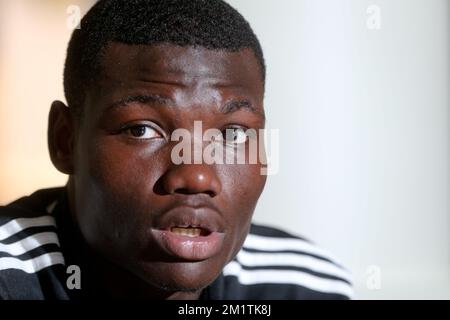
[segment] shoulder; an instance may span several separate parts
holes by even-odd
[[[330,254],[303,237],[293,235],[279,229],[253,224],[240,252],[224,269],[223,274],[227,285],[232,287],[239,296],[238,299],[351,299],[353,295],[350,273]]]
[[[39,298],[40,293],[38,289],[35,296],[31,287],[39,288],[42,284],[37,276],[45,274],[49,267],[64,264],[64,259],[59,247],[59,241],[57,233],[55,219],[51,214],[62,188],[40,190],[29,196],[21,198],[8,205],[0,207],[0,297],[9,298]],[[32,296],[24,296],[25,291]],[[31,290],[23,290],[24,286]]]

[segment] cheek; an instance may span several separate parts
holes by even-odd
[[[254,208],[265,185],[266,180],[266,176],[260,174],[261,165],[235,164],[236,165],[225,165],[219,166],[218,171],[222,181],[222,190],[226,195],[230,204],[236,207],[241,207],[246,212]]]
[[[132,244],[136,248],[143,233],[142,226],[145,225],[141,212],[151,213],[147,209],[149,197],[153,194],[152,188],[162,170],[163,162],[157,154],[145,151],[137,152],[135,148],[120,146],[113,143],[103,143],[101,144],[92,144],[86,151],[76,176],[78,204],[80,209],[78,213],[81,227],[85,236],[89,242],[99,248],[107,246],[119,251],[119,247]]]
[[[104,206],[125,209],[129,212],[140,212],[147,207],[150,199],[154,194],[153,188],[165,169],[165,157],[162,150],[153,150],[150,148],[122,145],[118,143],[105,143],[90,152],[88,170],[84,171],[86,175],[85,179],[103,195]]]
[[[164,157],[158,150],[154,150],[155,148],[132,145],[127,145],[123,143],[117,142],[112,139],[104,139],[107,140],[91,147],[88,153],[87,167],[85,172],[92,180],[108,189],[112,189],[121,193],[129,191],[135,191],[140,190],[141,192],[150,191],[153,185],[162,171],[163,171]]]
[[[229,206],[227,211],[228,215],[227,219],[233,230],[233,240],[232,244],[233,250],[232,258],[240,249],[245,239],[248,232],[255,207],[266,182],[266,176],[260,175],[260,170],[261,166],[257,165],[225,165],[219,167],[218,170],[222,180],[222,192]]]

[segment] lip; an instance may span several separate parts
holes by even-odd
[[[224,237],[223,221],[220,214],[214,209],[207,207],[178,206],[170,210],[163,214],[157,223],[156,227],[151,229],[151,233],[158,246],[167,254],[178,259],[194,262],[208,259],[219,253],[223,247]],[[190,226],[202,229],[202,235],[193,237],[181,235],[171,232],[171,228],[176,227],[187,227]]]

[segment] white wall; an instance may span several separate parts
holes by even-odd
[[[79,5],[83,15],[90,7],[94,0],[0,0],[0,205],[6,204],[20,197],[31,193],[40,188],[65,185],[68,177],[58,172],[50,161],[46,137],[48,113],[52,101],[56,99],[64,100],[62,77],[67,45],[72,31],[67,22],[70,16],[67,10],[70,5]]]
[[[335,254],[354,274],[357,299],[450,298],[450,227],[449,120],[449,3],[445,0],[228,0],[251,22],[263,45],[268,67],[266,107],[270,127],[280,129],[281,148],[279,173],[270,178],[257,210],[256,219],[309,237]],[[372,16],[365,11],[372,4],[381,10],[381,29],[369,29],[366,22]],[[373,287],[379,270],[381,286],[378,290]]]

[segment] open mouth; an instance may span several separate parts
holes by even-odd
[[[164,230],[152,229],[153,237],[160,248],[164,250],[168,255],[189,261],[199,261],[207,259],[217,254],[222,249],[225,234],[217,232],[209,231],[205,229],[197,227],[181,227],[177,226]]]
[[[182,227],[176,226],[178,227],[174,227],[170,228],[170,232],[171,232],[178,235],[190,237],[195,237],[208,236],[211,232],[208,230],[203,228],[197,227],[188,226],[186,227]]]
[[[223,249],[225,235],[224,228],[224,223],[219,213],[211,208],[205,207],[194,208],[187,206],[178,206],[166,212],[157,222],[151,230],[151,233],[156,245],[168,255],[186,261],[200,261],[208,259],[218,254]]]

